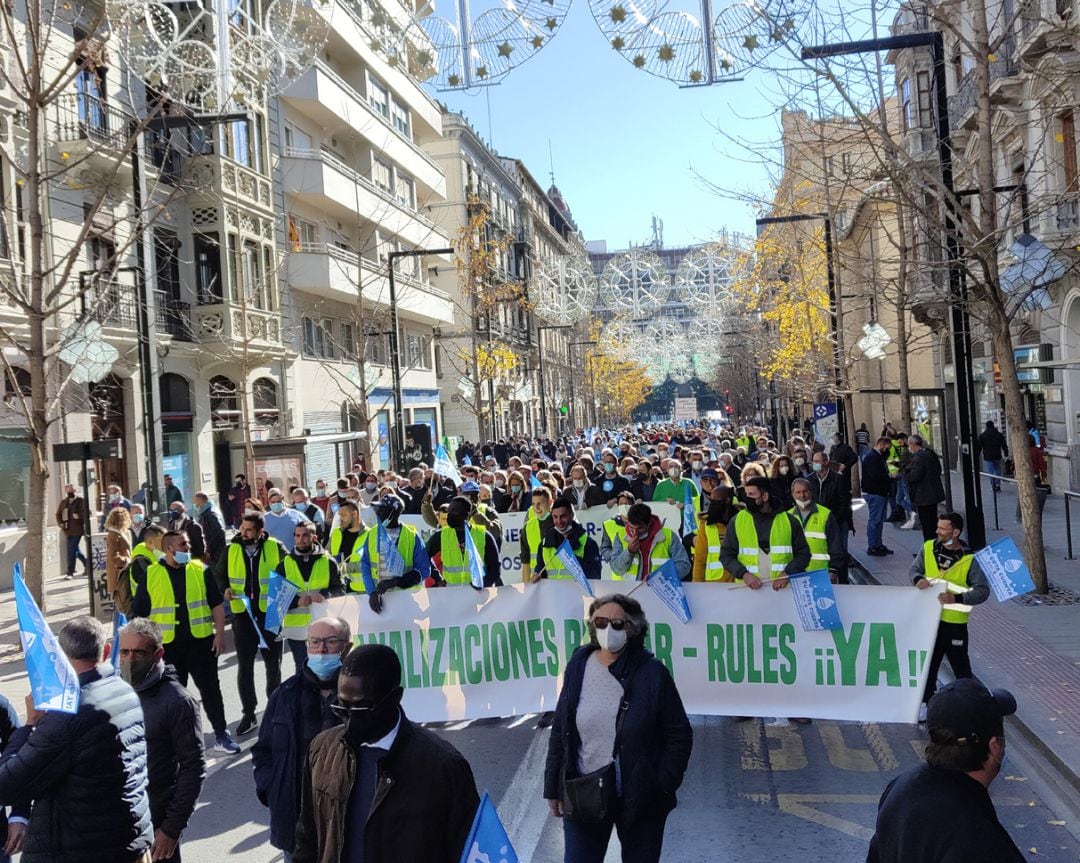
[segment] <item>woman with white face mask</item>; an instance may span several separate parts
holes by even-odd
[[[666,818],[676,804],[675,794],[683,779],[692,746],[692,731],[675,684],[665,667],[643,645],[647,622],[639,602],[629,596],[614,594],[596,599],[589,608],[589,643],[576,651],[569,661],[554,717],[545,772],[544,794],[552,815],[563,819],[566,863],[602,863],[613,827],[618,833],[624,860],[651,863],[660,859]]]

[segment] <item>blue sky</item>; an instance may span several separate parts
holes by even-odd
[[[552,148],[556,180],[587,240],[606,239],[611,249],[649,240],[653,213],[663,219],[665,245],[672,246],[710,240],[723,228],[752,235],[754,214],[747,203],[723,197],[705,187],[701,177],[741,192],[767,197],[771,178],[761,159],[778,162],[779,114],[776,95],[767,93],[768,76],[752,70],[743,82],[686,89],[638,70],[612,49],[592,19],[586,0],[577,0],[555,38],[527,62],[510,72],[499,85],[468,92],[432,93],[437,98],[468,117],[479,133],[500,153],[520,158],[545,186],[549,175],[548,141]],[[751,146],[760,157],[727,140],[714,126]]]

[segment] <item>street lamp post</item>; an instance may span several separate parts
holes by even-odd
[[[544,371],[543,344],[543,332],[549,330],[572,329],[572,325],[542,325],[537,327],[538,349],[538,367],[540,391],[541,423],[545,434],[549,433],[546,404],[547,398]]]
[[[964,489],[968,542],[973,549],[981,549],[986,543],[985,523],[982,505],[981,485],[975,460],[975,401],[967,288],[960,261],[959,241],[957,236],[943,38],[939,30],[853,42],[807,47],[801,51],[802,59],[818,59],[846,55],[916,48],[930,48],[932,61],[932,77],[935,95],[935,129],[945,208],[945,234],[951,303],[950,310],[952,329],[961,477]]]
[[[395,273],[396,261],[402,258],[432,255],[454,255],[454,248],[439,248],[389,252],[388,259],[389,301],[390,317],[390,347],[394,412],[395,443],[393,460],[399,473],[405,470],[403,454],[405,435],[405,425],[402,388],[402,376],[399,349],[399,325]]]
[[[573,373],[573,348],[577,346],[589,346],[598,344],[597,340],[583,340],[585,341],[570,342],[568,345],[568,357],[571,370],[571,376]],[[576,420],[579,418],[576,414],[576,409],[574,409],[575,401],[572,395],[570,401],[572,410],[574,410],[574,415],[571,419],[571,426],[577,429]],[[586,421],[588,417],[588,413],[586,410]]]

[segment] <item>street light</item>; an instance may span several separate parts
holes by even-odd
[[[598,340],[583,340],[585,341],[570,342],[568,345],[568,358],[572,376],[573,373],[573,360],[572,349],[577,346],[594,346],[598,344]],[[571,428],[576,428],[576,419],[579,419],[575,414],[571,419]],[[572,397],[570,403],[572,407],[576,401]]]
[[[420,249],[390,252],[388,256],[389,303],[390,315],[390,347],[394,412],[395,443],[393,460],[399,473],[405,470],[403,455],[405,428],[402,387],[402,376],[399,351],[399,341],[398,336],[399,326],[395,274],[395,266],[398,259],[412,257],[420,257],[428,255],[451,255],[456,251],[452,248]]]
[[[975,460],[974,431],[976,424],[974,414],[975,401],[967,289],[960,263],[959,241],[957,237],[948,109],[943,38],[939,30],[845,43],[806,47],[800,54],[804,60],[855,54],[916,48],[930,48],[935,99],[935,130],[945,209],[945,232],[950,294],[953,301],[950,306],[960,449],[960,469],[964,490],[969,545],[977,550],[985,546],[986,538],[980,481]]]
[[[572,329],[574,325],[542,325],[537,327],[538,339],[538,366],[540,390],[541,421],[545,435],[550,432],[547,420],[546,399],[546,389],[544,373],[543,344],[543,332],[547,330],[553,330]]]
[[[838,425],[842,439],[847,440],[846,412],[841,392],[842,388],[840,342],[833,256],[832,228],[831,219],[827,213],[796,214],[785,216],[756,218],[755,223],[759,228],[771,225],[821,220],[824,222],[824,242],[827,261],[827,280],[830,316],[830,324],[834,339],[832,348],[834,377],[836,392],[835,401]],[[775,426],[775,405],[773,401],[774,421]]]

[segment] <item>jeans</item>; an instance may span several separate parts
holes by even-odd
[[[666,814],[631,821],[621,819],[601,824],[586,824],[563,818],[563,824],[565,845],[564,863],[602,863],[605,857],[613,825],[617,831],[621,846],[623,863],[658,863],[661,854]]]
[[[174,641],[165,645],[165,662],[174,666],[180,683],[187,688],[189,674],[198,690],[207,716],[216,735],[226,732],[225,712],[218,674],[218,660],[212,649],[212,637],[196,639],[190,638]]]
[[[67,552],[67,574],[72,577],[75,573],[76,561],[80,561],[86,566],[87,560],[80,548],[80,543],[84,537],[80,535],[72,536],[66,536]],[[1,859],[0,863],[4,863]]]
[[[276,640],[276,635],[263,627],[264,615],[255,604],[253,610],[268,649],[260,649],[257,633],[246,611],[233,614],[232,624],[237,661],[237,683],[243,716],[255,716],[258,703],[254,680],[254,666],[256,654],[261,653],[264,662],[266,679],[266,694],[268,698],[281,683],[282,642]]]
[[[896,504],[899,508],[909,512],[914,509],[910,496],[908,484],[905,478],[901,477],[897,481]]]
[[[986,468],[986,472],[994,476],[999,477],[1003,475],[1002,469],[1003,463],[1000,459],[997,460],[985,460],[984,463]],[[992,487],[994,491],[1000,491],[1002,483],[998,480],[992,480]]]
[[[863,497],[867,503],[868,511],[867,534],[867,547],[869,551],[883,546],[882,531],[887,501],[885,495],[870,494],[864,493]]]

